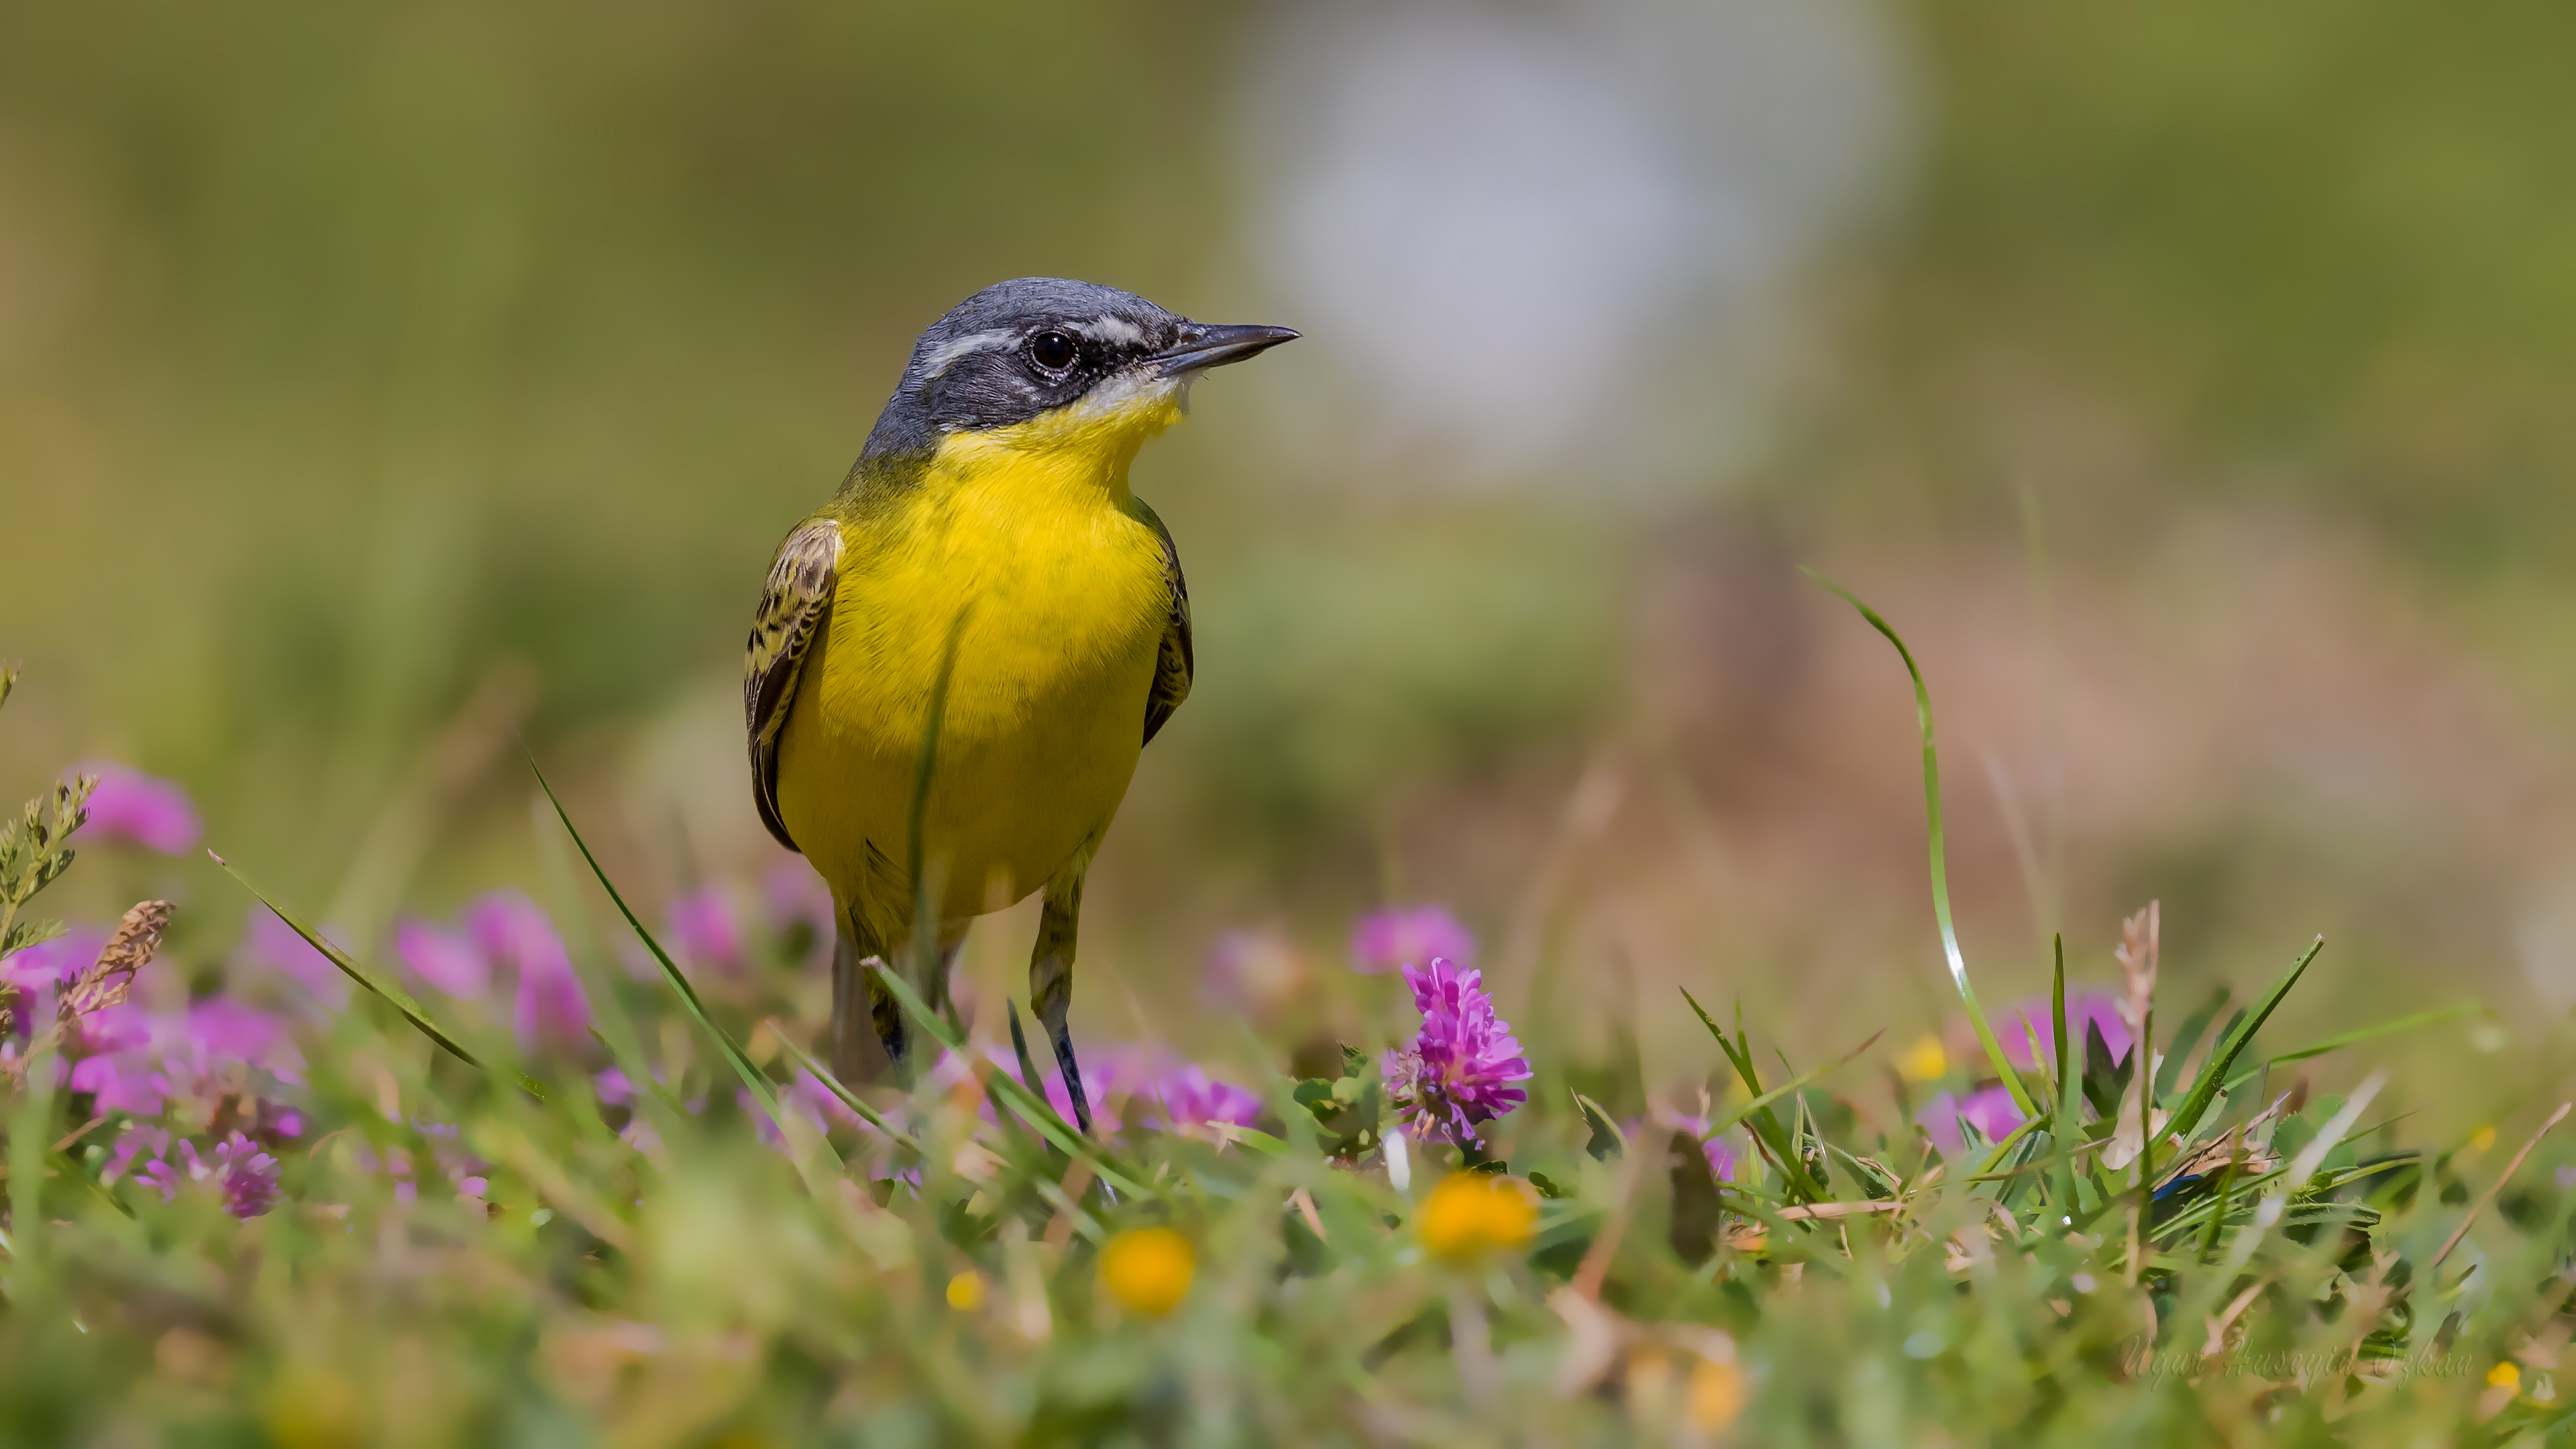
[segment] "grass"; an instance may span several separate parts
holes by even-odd
[[[1640,1116],[1644,1084],[1536,1094],[1475,1151],[1395,1138],[1375,1060],[1345,1049],[1338,1072],[1292,1080],[1289,1042],[1253,1043],[1272,1068],[1258,1125],[1151,1130],[1151,1096],[1103,1094],[1122,1127],[1091,1138],[973,1048],[953,1014],[901,989],[921,1039],[969,1064],[904,1088],[832,1081],[788,1006],[802,943],[768,941],[739,977],[692,976],[612,882],[557,799],[561,824],[654,967],[648,979],[580,959],[591,1030],[574,1042],[531,1042],[474,1002],[427,1002],[272,904],[363,992],[299,1026],[300,1072],[221,1061],[157,1115],[111,1110],[50,1059],[107,1054],[98,1022],[58,1022],[31,987],[13,1003],[0,1419],[21,1442],[239,1444],[1698,1443],[2537,1442],[2576,1418],[2553,1378],[2569,1335],[2570,1194],[2549,1184],[2548,1120],[2528,1143],[2414,1144],[2376,1104],[2386,1077],[2312,1095],[2274,1070],[2462,1015],[2449,1007],[2294,1045],[2265,1039],[2274,1007],[2327,967],[2315,941],[2243,1004],[2216,996],[2157,1026],[2154,917],[2133,921],[2118,989],[2129,1034],[2164,1049],[2160,1068],[2112,1051],[2060,952],[2044,1045],[2018,1066],[1975,999],[1949,917],[1930,691],[1895,628],[1852,600],[1901,653],[1918,692],[1934,898],[1949,966],[1985,1060],[1888,1068],[1886,1104],[1867,1091],[1884,1021],[1825,1023],[1858,1048],[1803,1072],[1693,999],[1723,1091],[1709,1121]],[[245,1123],[275,1157],[276,1201],[249,1217],[226,1211],[229,1178],[176,1170],[167,1194],[117,1158],[143,1126],[212,1144]],[[12,827],[12,918],[62,869],[66,796]],[[1981,1091],[1995,1112],[1936,1135],[1916,1118]],[[1543,1029],[1529,1035],[1544,1083],[1580,1064]]]

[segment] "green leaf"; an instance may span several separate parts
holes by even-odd
[[[1722,1224],[1725,1207],[1700,1141],[1687,1132],[1674,1131],[1669,1142],[1671,1205],[1667,1238],[1676,1255],[1689,1264],[1703,1263],[1715,1252]]]
[[[2098,1022],[2088,1017],[2085,1035],[2085,1058],[2082,1076],[2084,1095],[2098,1117],[2107,1119],[2114,1115],[2125,1090],[2128,1079],[2128,1060],[2116,1061]]]
[[[1885,619],[1858,597],[1810,567],[1801,571],[1854,607],[1866,621],[1895,647],[1911,678],[1915,693],[1922,746],[1930,879],[1936,917],[1944,952],[1955,986],[1994,1070],[2026,1117],[2041,1116],[2041,1110],[2006,1057],[1970,983],[1955,929],[1946,878],[1943,812],[1932,706],[1924,677],[1906,642]]]
[[[15,922],[0,939],[0,958],[4,958],[25,949],[61,937],[66,929],[58,920]]]
[[[1623,1155],[1627,1147],[1624,1133],[1600,1105],[1580,1092],[1574,1092],[1572,1097],[1591,1132],[1585,1150],[1595,1161],[1604,1161]]]
[[[2168,1123],[2167,1132],[2188,1139],[2227,1078],[2227,1073],[2265,1021],[2321,951],[2325,940],[2320,935],[2256,1006],[2250,1016],[2237,1021],[2205,1064],[2187,1098]]]

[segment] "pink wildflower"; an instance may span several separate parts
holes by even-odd
[[[1424,1020],[1413,1044],[1391,1055],[1383,1067],[1390,1098],[1404,1121],[1427,1139],[1465,1143],[1480,1140],[1475,1127],[1508,1113],[1526,1100],[1525,1090],[1513,1085],[1534,1075],[1508,1025],[1498,1017],[1475,969],[1459,970],[1446,959],[1434,958],[1426,971],[1407,966],[1402,972]]]
[[[522,893],[504,890],[485,895],[467,909],[465,922],[468,935],[489,961],[515,969],[517,979],[512,1024],[523,1049],[532,1050],[541,1044],[577,1047],[585,1042],[591,1017],[585,993],[562,940],[543,911]]]
[[[267,1213],[279,1198],[281,1163],[237,1130],[214,1147],[211,1157],[200,1154],[194,1142],[182,1138],[173,1143],[168,1133],[129,1124],[117,1143],[105,1176],[111,1183],[147,1153],[150,1158],[133,1171],[136,1178],[159,1191],[165,1203],[175,1201],[181,1190],[195,1185],[217,1193],[226,1212],[245,1220]]]
[[[962,1083],[975,1075],[969,1063],[954,1053],[943,1051],[926,1076],[930,1086],[944,1090]],[[1057,1115],[1070,1124],[1074,1119],[1071,1102],[1059,1072],[1051,1071],[1043,1055],[1032,1058],[1041,1078],[1044,1095]],[[1110,1090],[1105,1083],[1094,1088],[1093,1114],[1095,1127],[1103,1133],[1116,1133],[1122,1126],[1109,1101]],[[1014,1054],[1002,1046],[987,1044],[980,1053],[993,1069],[1024,1085]],[[989,1119],[994,1111],[988,1096],[981,1113]],[[1090,1049],[1084,1049],[1086,1059],[1095,1055]]]
[[[1971,1126],[1989,1143],[1999,1142],[2023,1122],[2024,1117],[2005,1086],[1998,1084],[1976,1090],[1961,1099],[1946,1091],[1936,1095],[1915,1119],[1935,1146],[1941,1149],[1945,1157],[1958,1158],[1968,1149],[1960,1124]]]
[[[2024,1070],[2034,1066],[2032,1044],[2035,1039],[2041,1056],[2054,1061],[2054,1008],[2050,997],[2035,997],[2016,1004],[1993,1024],[2007,1061]],[[2126,1059],[2132,1038],[2119,1013],[2119,998],[2109,992],[2090,988],[2069,991],[2067,1010],[2069,1036],[2074,1049],[2081,1053],[2085,1046],[2088,1023],[2098,1027],[2115,1063]]]
[[[290,1085],[302,1083],[304,1062],[283,1021],[272,1014],[222,998],[209,998],[176,1013],[154,1016],[132,1002],[104,1009],[83,1019],[77,1049],[89,1052],[71,1065],[70,1090],[94,1095],[93,1109],[147,1116],[163,1113],[172,1097],[205,1104],[243,1091],[247,1071],[259,1071]],[[253,1091],[263,1119],[293,1120],[295,1115]],[[298,1129],[289,1127],[276,1135],[292,1137]]]
[[[1738,1155],[1722,1136],[1712,1136],[1703,1141],[1703,1152],[1713,1178],[1731,1182],[1735,1180],[1739,1164]]]
[[[179,855],[193,848],[202,834],[199,817],[185,790],[176,783],[111,763],[92,762],[77,768],[97,777],[97,785],[88,800],[85,833],[99,840],[133,842],[164,854]]]
[[[180,1020],[181,1040],[192,1064],[203,1071],[224,1063],[237,1062],[264,1070],[285,1083],[301,1084],[303,1061],[281,1017],[218,996],[193,1003]]]
[[[777,1093],[782,1108],[799,1114],[819,1132],[828,1132],[837,1126],[874,1131],[811,1071],[800,1069],[795,1079]],[[754,1114],[758,1135],[766,1145],[784,1150],[785,1138],[778,1124],[761,1111],[748,1088],[737,1088],[737,1103],[746,1111]]]
[[[1412,908],[1392,908],[1365,915],[1354,926],[1351,943],[1352,967],[1363,974],[1378,974],[1443,958],[1462,970],[1473,969],[1477,944],[1469,931],[1442,907],[1433,904]]]
[[[96,959],[108,937],[104,931],[77,927],[62,936],[24,948],[0,960],[0,984],[18,987],[19,999],[12,1014],[15,1036],[26,1038],[35,1021],[52,1021],[55,1010],[56,989],[77,979]]]
[[[22,949],[0,961],[0,981],[23,988],[51,988],[74,980],[93,963],[107,941],[107,932],[91,928],[73,928],[61,936]]]
[[[453,998],[477,998],[490,988],[491,964],[473,944],[462,936],[417,919],[406,919],[396,927],[396,952],[405,965],[431,987]]]
[[[266,906],[255,909],[248,920],[243,955],[258,965],[282,972],[299,982],[316,998],[335,1012],[346,1006],[352,987],[349,978],[327,957]],[[337,944],[337,936],[326,927],[320,933]]]
[[[692,963],[714,967],[730,974],[740,972],[745,962],[743,931],[730,897],[719,887],[707,886],[680,896],[670,905],[670,929],[682,957]]]
[[[1184,1133],[1219,1123],[1249,1128],[1259,1121],[1263,1105],[1261,1097],[1250,1089],[1209,1076],[1202,1067],[1192,1064],[1161,1074],[1139,1097],[1162,1109],[1164,1118],[1147,1118],[1144,1125]]]

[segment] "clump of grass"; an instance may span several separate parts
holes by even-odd
[[[68,840],[86,820],[85,804],[97,781],[82,774],[59,784],[47,795],[28,801],[17,820],[0,822],[0,959],[60,936],[64,929],[59,922],[21,917],[34,898],[68,869],[75,856]],[[0,706],[4,706],[19,677],[19,669],[0,666]]]
[[[14,1028],[0,1418],[30,1439],[328,1444],[564,1440],[636,1443],[2052,1442],[2312,1438],[2502,1442],[2567,1424],[2554,1369],[2570,1333],[2570,1199],[2469,1148],[2402,1144],[2374,1074],[2349,1093],[2303,1093],[2277,1069],[2439,1018],[2427,1013],[2281,1051],[2263,1039],[2277,1007],[2321,959],[2313,941],[2249,999],[2215,996],[2161,1026],[2155,913],[2126,933],[2118,1017],[2094,1013],[2058,951],[2052,999],[2000,1036],[1975,1000],[1949,919],[1929,690],[1893,627],[1863,611],[1904,654],[1918,693],[1936,910],[1953,979],[1986,1059],[1967,1070],[1910,1056],[1886,1110],[1851,1085],[1887,1022],[1835,1023],[1856,1048],[1804,1071],[1691,995],[1729,1092],[1700,1119],[1637,1116],[1622,1092],[1504,1092],[1529,1066],[1467,972],[1421,975],[1422,1034],[1389,1061],[1349,1048],[1294,1078],[1289,1043],[1247,1042],[1271,1068],[1254,1106],[1193,1114],[1151,1084],[1103,1092],[1101,1132],[1078,1132],[1027,1061],[971,1039],[954,1010],[893,979],[937,1066],[910,1089],[834,1080],[785,1003],[805,953],[784,941],[738,980],[685,969],[554,806],[604,899],[653,964],[649,981],[581,962],[589,1030],[572,1040],[516,1036],[476,999],[420,996],[281,908],[301,939],[364,990],[337,1016],[310,1009],[279,1042],[139,1020],[111,987],[139,957],[133,936],[69,974],[68,1015]],[[67,863],[79,802],[67,789],[32,807],[5,882],[51,881]]]

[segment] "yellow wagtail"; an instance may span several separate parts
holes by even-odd
[[[1000,282],[960,304],[921,335],[892,397],[835,497],[790,533],[775,555],[747,647],[745,701],[756,807],[774,837],[807,856],[832,889],[838,925],[833,971],[833,1062],[844,1077],[868,1068],[860,1005],[890,1060],[904,1060],[906,1026],[880,971],[902,969],[914,931],[916,869],[936,893],[939,969],[924,995],[936,1003],[971,918],[1045,889],[1029,989],[1084,1131],[1090,1116],[1067,1025],[1083,877],[1149,742],[1189,692],[1194,661],[1186,587],[1171,534],[1129,487],[1129,466],[1143,442],[1178,419],[1195,376],[1298,336],[1288,328],[1197,324],[1121,290],[1062,279]],[[926,800],[913,798],[924,750],[932,761]]]

